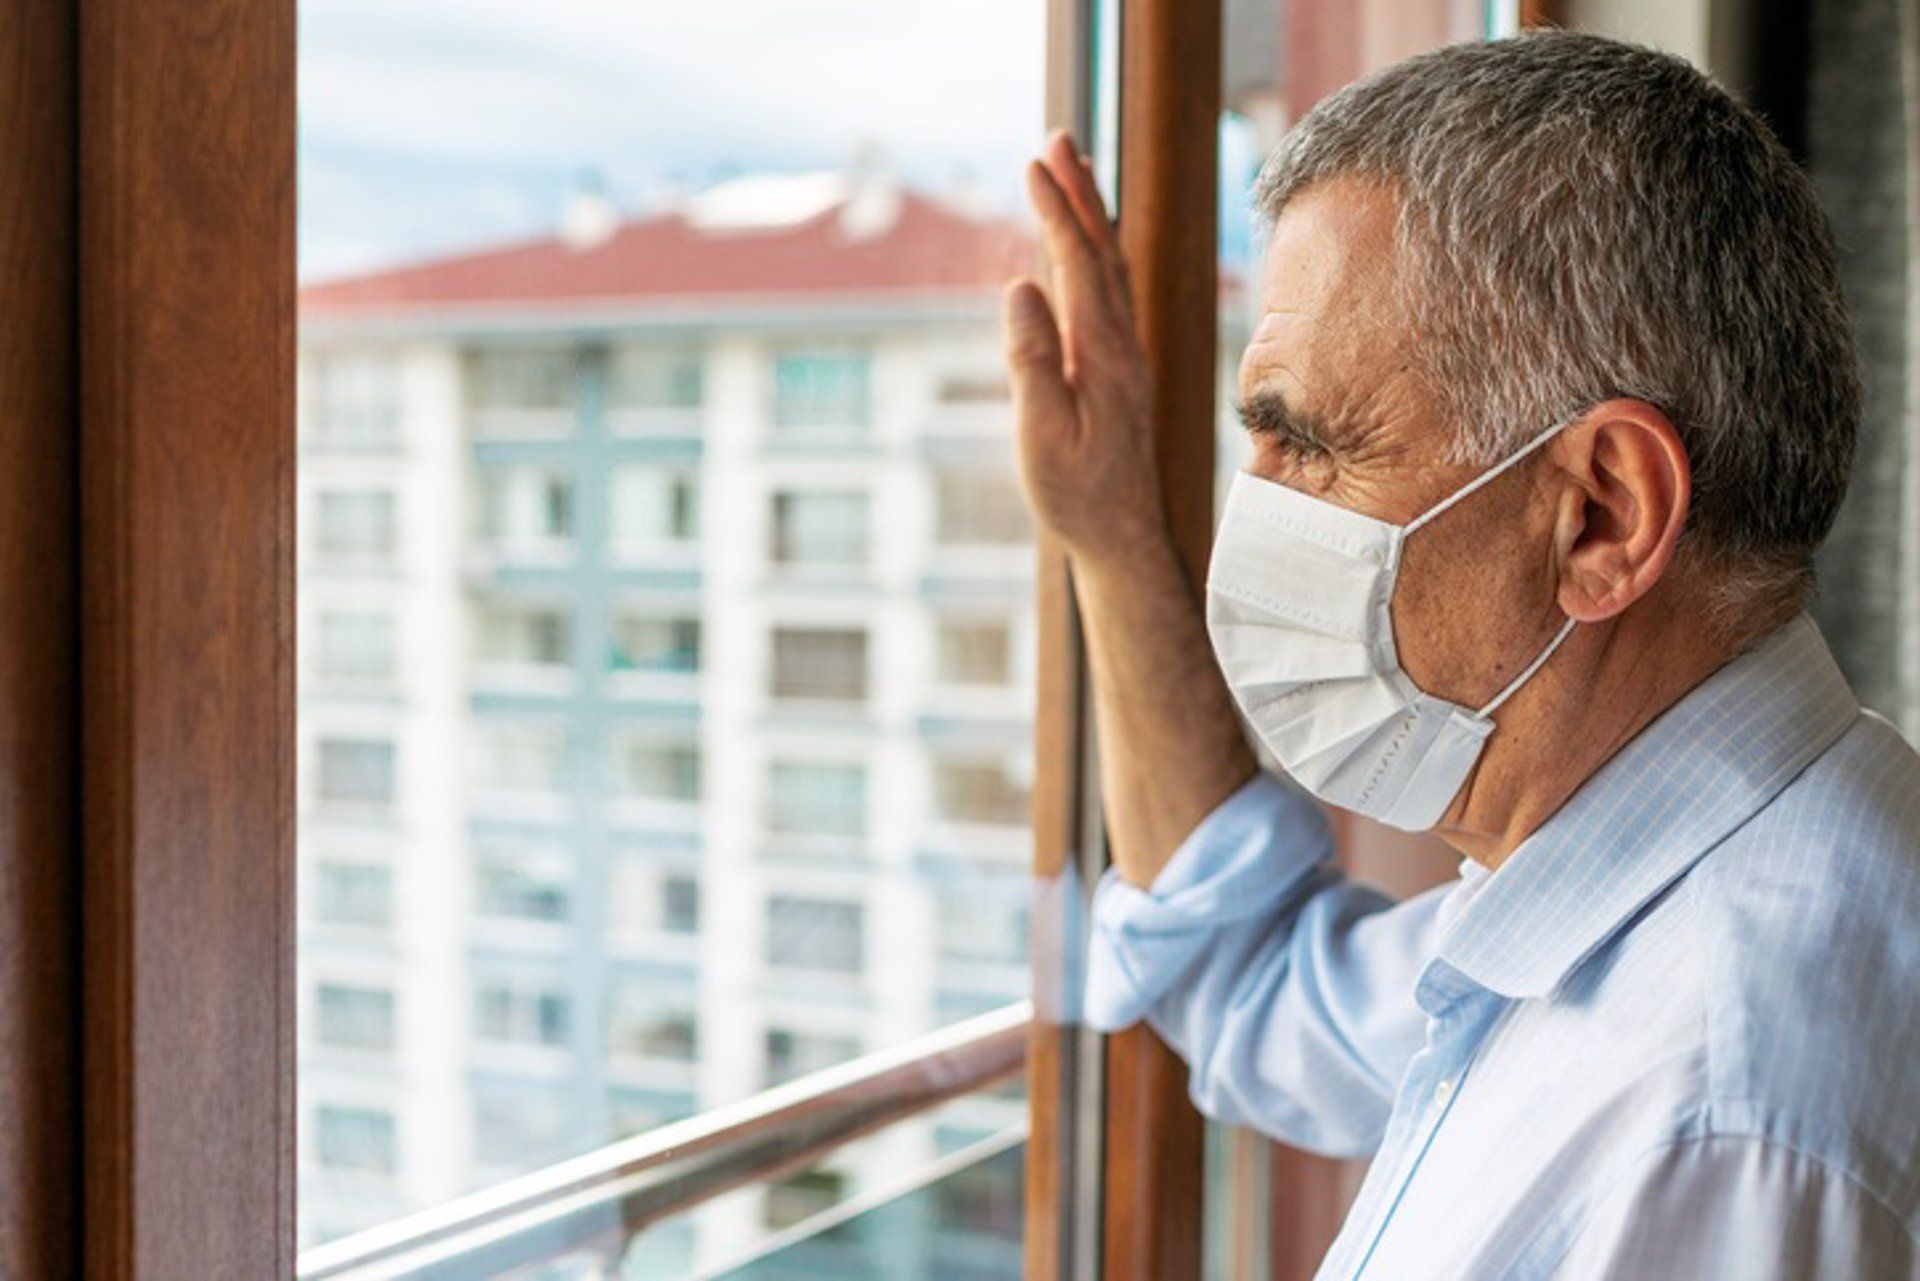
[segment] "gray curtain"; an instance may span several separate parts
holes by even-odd
[[[1821,587],[1813,609],[1863,702],[1898,723],[1912,741],[1920,741],[1920,37],[1916,0],[1811,0],[1806,91],[1806,158],[1840,239],[1845,284],[1858,328],[1867,395],[1862,434],[1849,497],[1819,564]]]

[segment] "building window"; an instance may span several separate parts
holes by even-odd
[[[839,1171],[810,1170],[775,1180],[767,1187],[764,1219],[767,1229],[778,1231],[793,1227],[834,1207],[845,1198],[846,1176]]]
[[[1004,619],[970,619],[948,618],[936,622],[935,642],[937,679],[945,684],[973,686],[1004,686],[1013,683],[1013,649],[1010,623]]]
[[[804,1075],[843,1063],[858,1056],[864,1047],[856,1036],[800,1031],[784,1028],[769,1028],[764,1037],[766,1086],[773,1087]]]
[[[1023,1222],[1023,1186],[1019,1177],[1009,1177],[999,1162],[988,1162],[960,1170],[932,1185],[934,1207],[933,1221],[940,1230],[971,1237],[994,1238],[1014,1242],[1019,1241]]]
[[[768,900],[766,961],[771,968],[791,967],[855,974],[862,972],[864,956],[864,908],[857,903],[777,894]]]
[[[553,469],[530,467],[489,468],[483,475],[480,488],[481,536],[488,542],[511,550],[522,548],[541,550],[572,539],[575,530],[573,485],[569,477]]]
[[[323,924],[382,930],[392,927],[393,877],[390,869],[382,865],[324,860],[316,866],[316,919]]]
[[[562,606],[496,599],[479,602],[475,609],[476,648],[478,661],[488,665],[556,667],[568,666],[571,659],[571,618]]]
[[[394,616],[387,612],[329,611],[320,614],[317,627],[317,673],[321,678],[332,681],[375,684],[390,681],[397,670]]]
[[[610,624],[609,664],[611,670],[662,673],[690,673],[698,671],[700,665],[701,625],[699,617],[688,614],[657,613],[635,608],[624,608],[615,611]]]
[[[1017,775],[1012,762],[1005,759],[941,759],[934,762],[934,793],[937,812],[942,819],[966,823],[1024,825],[1029,819],[1028,789]]]
[[[335,489],[319,492],[316,497],[316,550],[322,558],[333,561],[388,562],[394,558],[397,547],[396,497],[387,489],[350,490]]]
[[[998,471],[950,470],[938,473],[935,478],[935,540],[942,545],[1026,545],[1032,541],[1032,526],[1017,482],[1011,474]]]
[[[523,1170],[536,1168],[566,1154],[569,1102],[566,1095],[527,1089],[506,1090],[487,1088],[475,1090],[473,1124],[475,1159],[483,1165]]]
[[[324,805],[377,808],[384,808],[393,805],[396,792],[395,748],[391,742],[382,740],[331,738],[318,741],[317,799]]]
[[[329,1170],[391,1175],[397,1167],[397,1127],[392,1112],[382,1109],[323,1104],[316,1109],[316,1146],[318,1162]]]
[[[506,349],[482,349],[469,353],[467,369],[469,394],[474,409],[483,416],[497,410],[511,414],[570,414],[575,405],[579,360],[572,350]]]
[[[507,792],[558,794],[565,790],[568,737],[564,726],[503,720],[482,722],[475,728],[476,780],[483,789]]]
[[[772,497],[770,558],[780,566],[858,566],[868,560],[870,520],[869,495],[860,491],[778,491]]]
[[[700,407],[703,397],[703,373],[701,353],[692,348],[622,347],[611,353],[608,369],[607,396],[609,410],[620,412],[690,411]]]
[[[616,931],[692,935],[698,933],[700,921],[700,892],[697,877],[689,871],[664,871],[641,860],[630,858],[615,863],[609,874],[610,888],[609,920]]]
[[[697,802],[700,798],[701,774],[701,755],[697,743],[678,739],[665,739],[639,734],[629,734],[615,741],[617,778],[623,794],[636,798],[656,801]]]
[[[864,353],[850,352],[789,353],[776,358],[773,421],[777,431],[802,434],[821,429],[836,435],[864,431],[870,418],[870,360]]]
[[[697,477],[689,470],[653,466],[624,466],[613,471],[610,484],[610,535],[616,546],[637,549],[693,542],[699,538],[699,491]]]
[[[1025,904],[1011,898],[1003,900],[986,895],[970,895],[964,898],[940,898],[936,905],[936,928],[940,958],[961,964],[1024,965],[1028,949],[1028,912]]]
[[[772,696],[781,699],[818,700],[850,702],[864,701],[868,693],[868,635],[863,629],[775,628],[772,640]]]
[[[501,919],[546,923],[566,921],[570,910],[571,884],[570,865],[564,852],[556,850],[482,847],[475,856],[476,909],[481,915]]]
[[[392,991],[380,988],[323,983],[315,990],[316,1040],[320,1045],[331,1048],[364,1051],[387,1052],[393,1049],[395,1041],[395,1000]]]
[[[478,980],[475,989],[475,1037],[488,1042],[556,1047],[565,1045],[569,1034],[569,1001],[560,983],[520,978],[502,978]]]
[[[397,363],[388,355],[376,353],[336,353],[316,357],[311,367],[310,402],[313,440],[330,448],[378,450],[390,449],[398,445],[400,424],[399,385]]]
[[[766,818],[768,831],[783,834],[849,836],[863,835],[867,826],[867,770],[862,764],[800,761],[774,761],[769,767]]]
[[[696,1061],[698,1047],[697,1022],[693,1011],[660,1001],[657,980],[616,979],[609,1008],[608,1041],[610,1055],[621,1058],[688,1063]]]

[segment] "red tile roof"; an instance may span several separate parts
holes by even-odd
[[[302,309],[329,317],[485,308],[646,307],[685,303],[817,304],[834,296],[976,295],[997,289],[1009,277],[1035,270],[1036,247],[1028,230],[1008,220],[972,217],[918,194],[902,192],[897,217],[883,230],[863,238],[846,233],[838,206],[786,226],[722,230],[695,225],[678,212],[627,221],[596,247],[578,251],[552,236],[307,286],[299,293]]]

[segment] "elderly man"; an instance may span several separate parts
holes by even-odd
[[[1187,1059],[1201,1110],[1317,1151],[1375,1158],[1322,1277],[1878,1278],[1915,1276],[1920,1177],[1920,759],[1886,722],[1860,709],[1804,608],[1813,560],[1845,490],[1860,395],[1830,237],[1810,184],[1754,115],[1680,60],[1596,38],[1559,34],[1442,49],[1329,98],[1291,131],[1257,188],[1271,231],[1239,387],[1254,457],[1227,497],[1201,610],[1163,526],[1125,271],[1085,163],[1059,138],[1028,174],[1055,268],[1050,290],[1016,281],[1005,302],[1029,501],[1069,552],[1090,646],[1104,785],[1117,865],[1095,902],[1087,1017],[1107,1029],[1145,1018]],[[1311,796],[1410,830],[1432,829],[1464,856],[1458,881],[1400,904],[1344,880]],[[1236,705],[1292,784],[1259,771],[1236,721]]]

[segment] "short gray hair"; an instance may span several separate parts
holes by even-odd
[[[1847,486],[1862,393],[1830,229],[1811,183],[1759,117],[1681,58],[1583,33],[1545,32],[1512,39],[1452,46],[1397,64],[1322,101],[1291,130],[1261,173],[1255,201],[1269,219],[1313,184],[1343,176],[1378,181],[1397,193],[1402,297],[1414,360],[1456,430],[1459,460],[1490,464],[1532,435],[1614,396],[1645,400],[1669,415],[1690,454],[1694,491],[1687,543],[1723,570],[1723,585],[1770,615],[1799,608],[1811,581],[1812,554],[1830,528]]]

